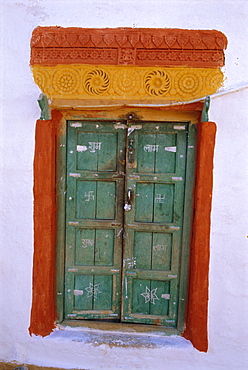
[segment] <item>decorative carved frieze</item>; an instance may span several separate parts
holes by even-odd
[[[144,100],[155,99],[160,100],[187,101],[203,97],[215,93],[221,85],[223,81],[223,73],[217,68],[184,68],[140,67],[118,66],[112,66],[66,65],[53,66],[33,66],[33,73],[35,81],[44,93],[50,98],[63,99],[109,99],[116,100],[129,98],[135,100],[146,99]]]
[[[157,29],[136,29],[128,28],[106,29],[60,28],[62,27],[37,27],[33,32],[31,43],[31,65],[82,64],[94,64],[126,65],[149,66],[155,65],[166,66],[173,66],[180,65],[196,67],[220,67],[224,65],[224,55],[223,50],[227,45],[227,39],[221,32],[213,30],[203,30]]]

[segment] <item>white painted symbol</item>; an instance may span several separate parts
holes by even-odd
[[[83,290],[74,290],[74,295],[77,296],[83,295],[84,291],[83,293]]]
[[[81,145],[77,145],[77,152],[82,152],[87,151],[87,146]]]
[[[82,244],[82,248],[87,248],[89,246],[94,246],[94,240],[88,239],[81,239]]]
[[[124,267],[127,267],[128,269],[131,268],[137,267],[136,266],[136,257],[134,257],[132,258],[124,259]]]
[[[161,298],[168,300],[170,299],[170,294],[163,294],[162,293]]]
[[[150,290],[146,285],[146,292],[141,294],[145,299],[145,303],[151,302],[151,303],[155,305],[155,300],[159,300],[159,299],[156,294],[158,288],[157,288]]]
[[[185,126],[180,126],[176,125],[172,127],[176,130],[185,130]]]
[[[93,296],[94,300],[95,299],[99,298],[96,296],[101,293],[102,293],[99,289],[100,284],[95,284],[95,285],[91,283],[88,285],[90,286],[84,289],[87,291],[87,298],[89,298]]]
[[[166,245],[155,245],[157,246],[153,246],[153,250],[156,251],[165,251],[166,249]]]
[[[164,203],[165,197],[165,195],[160,194],[156,194],[155,199],[155,203]]]
[[[94,200],[94,191],[89,191],[87,195],[86,191],[84,195],[85,197],[85,201],[89,201]]]
[[[71,123],[70,126],[74,128],[77,128],[82,127],[82,123],[78,122],[74,123]]]
[[[172,146],[170,147],[166,147],[164,148],[166,152],[167,151],[172,152],[176,152],[177,148],[176,146]]]
[[[149,145],[144,146],[144,151],[147,152],[158,152],[159,145],[151,145],[147,144]]]
[[[76,178],[81,177],[81,174],[79,173],[69,173],[69,176],[72,177],[78,177]]]
[[[89,149],[91,153],[95,153],[97,149],[98,150],[101,150],[101,144],[103,143],[99,142],[90,142],[88,143],[89,145]]]

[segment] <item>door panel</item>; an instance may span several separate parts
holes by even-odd
[[[67,166],[66,239],[65,293],[65,318],[120,318],[121,271],[122,261],[122,238],[121,231],[123,223],[123,200],[124,182],[123,178],[125,154],[125,132],[114,128],[113,124],[105,123],[69,122],[68,131]]]
[[[117,169],[117,139],[118,133],[101,133],[100,135],[97,133],[79,132],[77,136],[77,170],[104,171],[116,171]]]
[[[132,195],[131,209],[125,212],[125,228],[126,240],[124,250],[124,260],[135,261],[133,265],[124,264],[123,275],[124,284],[123,293],[124,297],[122,316],[123,321],[161,324],[169,326],[176,326],[178,307],[179,263],[181,246],[183,215],[184,189],[186,156],[186,125],[181,125],[178,131],[173,123],[159,126],[155,123],[144,123],[141,129],[132,132],[128,138],[128,148],[132,150],[132,157],[127,152],[127,170],[126,174],[127,188]]]
[[[113,229],[76,229],[76,240],[75,261],[75,265],[101,265],[112,266],[114,261],[113,259],[114,255],[114,249],[115,237]]]
[[[113,122],[72,122],[68,124],[66,225],[65,317],[75,319],[119,319],[124,322],[155,324],[176,327],[179,303],[179,287],[180,261],[182,245],[187,136],[187,124],[144,122],[139,125],[130,125],[127,121],[120,124]]]

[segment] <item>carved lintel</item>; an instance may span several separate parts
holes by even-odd
[[[180,101],[185,102],[200,98],[204,96],[213,94],[222,86],[223,78],[223,73],[217,68],[213,69],[201,68],[182,68],[178,67],[172,68],[148,67],[115,66],[111,66],[67,65],[67,66],[59,65],[54,67],[36,66],[33,67],[33,72],[34,80],[48,98],[59,99],[80,99],[85,100],[104,99],[111,99],[113,102],[119,100],[141,100],[148,103],[151,100],[160,102],[169,101]]]
[[[220,67],[224,65],[224,50],[227,45],[227,40],[225,35],[219,31],[211,30],[154,29],[132,29],[128,28],[104,29],[66,28],[58,27],[37,27],[33,32],[31,40],[31,65],[81,64],[93,64],[151,66],[155,65],[166,66],[174,66],[178,65],[196,67]]]

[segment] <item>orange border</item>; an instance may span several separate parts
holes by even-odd
[[[198,146],[196,164],[196,182],[194,196],[194,214],[192,230],[193,233],[191,245],[189,280],[188,305],[186,320],[186,329],[183,335],[186,339],[189,339],[198,350],[206,352],[208,348],[208,333],[207,329],[208,319],[208,295],[209,275],[210,245],[211,210],[212,202],[213,174],[213,163],[216,129],[216,124],[213,122],[205,122],[198,125],[197,146]]]
[[[55,293],[55,279],[56,271],[55,267],[56,227],[56,150],[57,128],[61,119],[62,115],[59,111],[52,111],[52,119],[47,121],[37,120],[36,126],[35,139],[34,172],[34,186],[33,190],[34,196],[34,245],[33,268],[33,295],[30,326],[28,332],[38,335],[46,336],[52,332],[56,318]]]
[[[31,41],[31,65],[41,65],[54,66],[60,64],[69,64],[118,65],[155,66],[179,66],[202,67],[222,67],[224,64],[224,50],[227,46],[227,38],[222,32],[215,30],[198,30],[155,28],[144,29],[140,28],[118,28],[90,29],[71,27],[67,28],[59,27],[38,27],[33,30]]]
[[[62,114],[55,109],[52,113],[52,119],[48,121],[38,120],[36,124],[36,142],[34,162],[34,250],[33,277],[33,298],[29,331],[32,334],[45,336],[50,334],[55,325],[56,318],[55,291],[55,266],[56,202],[55,183],[56,185],[55,170],[57,130]],[[191,256],[189,280],[189,296],[187,313],[186,328],[183,336],[191,341],[195,348],[201,351],[207,351],[208,347],[207,319],[208,305],[208,291],[210,220],[213,174],[213,161],[216,126],[214,122],[206,122],[198,124],[198,144],[195,195],[195,199],[193,227],[193,236],[191,246]]]

